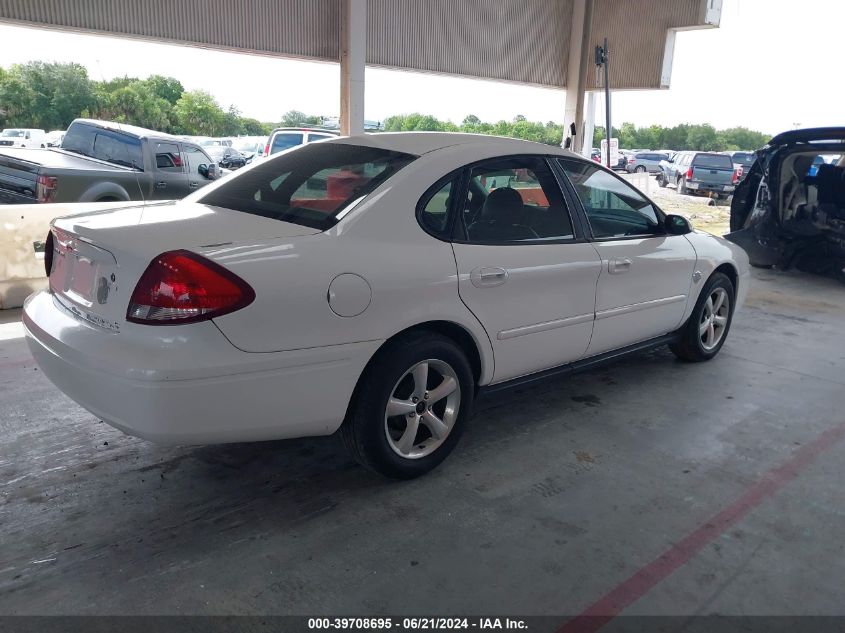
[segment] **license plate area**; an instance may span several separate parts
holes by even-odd
[[[62,295],[74,303],[89,309],[96,304],[104,305],[108,300],[108,292],[99,292],[101,286],[109,286],[116,264],[114,258],[109,252],[82,241],[75,237],[61,231],[54,229],[52,270],[49,277],[50,288],[53,293]]]

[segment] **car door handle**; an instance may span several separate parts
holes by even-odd
[[[497,267],[487,267],[483,268],[477,268],[470,272],[470,280],[473,285],[477,287],[493,287],[501,285],[507,281],[509,274],[505,269]]]
[[[164,189],[167,187],[167,183],[164,181],[159,181],[155,183],[155,189],[159,190]]]
[[[611,274],[621,274],[629,271],[632,265],[632,260],[627,258],[612,258],[608,264],[608,272]]]

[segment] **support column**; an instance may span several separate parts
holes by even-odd
[[[341,86],[340,109],[340,130],[342,135],[359,135],[364,133],[365,73],[367,22],[367,0],[338,0],[340,7],[340,54]]]
[[[596,91],[588,91],[587,96],[586,112],[584,116],[583,135],[580,145],[575,151],[580,149],[580,153],[588,158],[591,154],[595,129],[595,119],[597,95]]]
[[[570,33],[569,56],[567,72],[567,80],[564,123],[564,143],[570,132],[570,125],[574,122],[576,129],[576,139],[571,149],[576,152],[580,151],[585,142],[584,109],[584,104],[588,70],[591,62],[591,31],[593,14],[594,0],[574,0]]]

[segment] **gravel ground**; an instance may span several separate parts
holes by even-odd
[[[650,190],[648,195],[657,203],[664,212],[681,215],[688,219],[695,228],[721,236],[729,232],[730,206],[732,198],[725,200],[713,200],[716,206],[708,206],[709,198],[702,196],[696,196],[680,195],[674,187],[661,188],[657,183],[656,179],[653,175],[650,179]]]

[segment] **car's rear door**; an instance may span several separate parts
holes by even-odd
[[[150,199],[157,200],[180,199],[189,193],[188,181],[183,158],[177,143],[149,140],[154,152],[155,157],[153,188],[150,195]]]
[[[617,176],[587,161],[566,158],[557,160],[581,204],[601,260],[601,272],[596,289],[595,323],[587,355],[592,356],[667,334],[680,326],[691,289],[696,257],[695,250],[684,235],[667,235],[663,227],[663,215],[639,191]]]
[[[580,234],[552,169],[542,156],[514,156],[485,161],[465,171],[463,192],[458,194],[458,215],[453,246],[459,274],[459,293],[462,300],[481,322],[493,344],[495,359],[494,381],[499,382],[577,360],[585,354],[593,328],[595,290],[601,264],[595,248]]]

